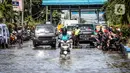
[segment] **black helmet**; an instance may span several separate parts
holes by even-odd
[[[67,34],[67,28],[64,27],[62,30],[62,34],[65,35]]]

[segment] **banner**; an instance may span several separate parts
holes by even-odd
[[[12,0],[13,10],[16,11],[23,11],[23,0]]]

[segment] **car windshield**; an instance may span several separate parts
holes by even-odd
[[[38,26],[37,25],[36,30],[44,30],[45,33],[46,31],[52,33],[54,32],[54,28],[51,26]]]
[[[67,29],[69,31],[71,31],[76,27],[72,26],[68,26]]]
[[[93,28],[94,30],[93,25],[89,24],[85,24],[83,25],[79,25],[80,30],[93,30]]]

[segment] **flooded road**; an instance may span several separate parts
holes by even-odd
[[[51,50],[48,48],[45,49],[41,47],[37,48],[34,49],[31,42],[25,42],[22,49],[16,48],[18,47],[13,47],[9,49],[0,49],[0,73],[130,73],[130,60],[126,60],[122,58],[123,57],[119,55],[121,54],[113,53],[103,53],[102,51],[95,48],[74,49],[71,50],[71,59],[67,61],[60,61],[59,58],[59,49],[53,50]]]

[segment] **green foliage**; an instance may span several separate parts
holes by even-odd
[[[130,27],[127,25],[122,25],[121,27],[121,31],[123,36],[126,37],[130,36]]]
[[[3,18],[3,13],[4,12],[0,11],[0,19]]]
[[[129,4],[130,6],[130,1],[128,0],[108,0],[110,1],[106,2],[103,8],[104,12],[105,10],[105,15],[106,21],[108,21],[112,23],[113,24],[130,24],[130,8]],[[124,15],[117,15],[113,12],[115,12],[115,5],[117,4],[124,4],[125,6],[125,10],[126,8],[125,13]]]
[[[32,0],[32,4],[30,8],[30,1],[31,0],[24,0],[24,9],[25,7],[24,12],[24,19],[25,17],[24,21],[27,22],[28,22],[29,25],[35,25],[35,23],[38,23],[36,22],[41,23],[45,23],[46,19],[46,16],[45,7],[42,7],[41,4],[41,0]],[[20,17],[21,19],[21,13],[13,11],[12,2],[13,1],[8,0],[4,0],[4,3],[0,3],[0,20],[2,23],[5,19],[6,22],[4,23],[10,22],[8,23],[12,23],[12,19],[13,19],[15,23],[21,21]],[[56,10],[54,10],[53,13],[53,23],[57,24],[59,22],[60,18],[60,11]],[[32,14],[30,13],[30,9],[31,7],[32,9]],[[48,20],[50,17],[49,18],[50,14],[50,10],[48,16]],[[33,8],[34,6],[34,10]]]
[[[0,3],[0,19],[4,19],[9,22],[10,20],[14,18],[15,14],[15,12],[13,10],[11,2],[7,1],[9,0],[4,0],[4,2],[2,3]]]
[[[60,12],[59,12],[56,10],[54,10],[52,14],[53,19],[53,23],[57,25],[59,23],[61,15]]]
[[[33,24],[34,22],[34,21],[32,17],[33,16],[29,16],[25,18],[25,23],[26,21],[28,25],[35,25]]]

